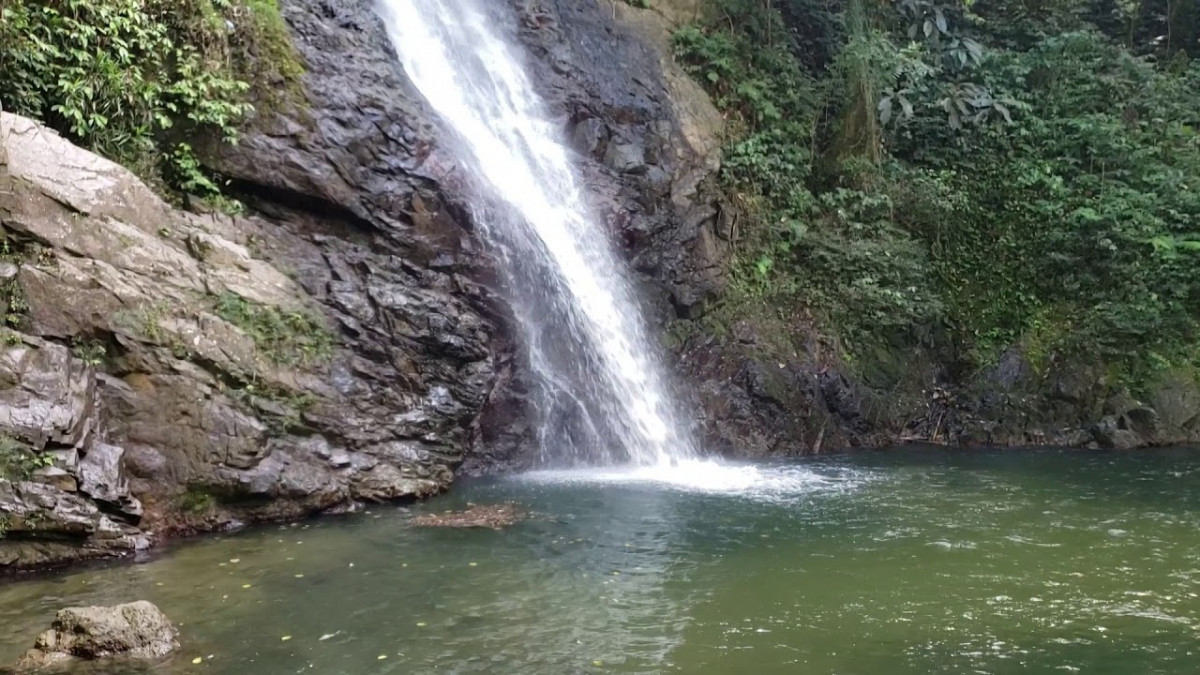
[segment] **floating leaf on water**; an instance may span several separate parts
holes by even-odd
[[[304,574],[300,573],[298,573],[293,576],[298,579],[304,577]]]
[[[479,563],[475,562],[471,562],[470,561],[469,566],[473,567],[477,567]]]
[[[192,664],[198,664],[202,663],[203,659],[203,657],[194,657],[196,658],[192,659]]]
[[[292,639],[292,635],[285,635],[281,637],[281,641],[288,641]]]
[[[244,589],[248,589],[252,587],[252,585],[250,584],[243,584],[242,587]]]
[[[325,634],[320,637],[318,641],[325,641],[339,635],[342,631],[339,630],[332,633]]]
[[[382,654],[377,657],[377,660],[384,660],[388,658],[386,654]]]
[[[416,625],[418,627],[423,627],[427,626],[427,623],[425,622],[417,622]]]
[[[593,665],[598,666],[603,666],[604,662],[601,660],[593,660]]]

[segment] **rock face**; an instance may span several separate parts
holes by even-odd
[[[951,373],[945,364],[953,361],[929,349],[898,348],[869,355],[869,368],[848,368],[832,345],[824,344],[812,328],[780,326],[777,319],[740,320],[729,329],[693,324],[679,354],[682,375],[696,383],[704,445],[726,456],[754,458],[811,454],[846,448],[890,446],[909,442],[936,443],[965,446],[1051,446],[1102,449],[1125,449],[1200,443],[1200,384],[1193,373],[1167,373],[1138,385],[1147,393],[1140,399],[1133,397],[1124,384],[1109,381],[1101,364],[1054,362],[1039,373],[1017,349],[1007,353],[991,368],[965,377]]]
[[[5,287],[11,317],[0,348],[0,431],[24,456],[55,465],[0,481],[0,567],[27,566],[138,550],[159,534],[222,527],[234,521],[289,517],[372,501],[427,496],[448,486],[467,446],[470,426],[488,394],[492,372],[491,325],[466,302],[477,290],[454,272],[427,267],[395,243],[408,235],[375,235],[348,215],[298,210],[270,219],[194,215],[171,209],[127,171],[24,119],[4,113],[0,125],[9,163],[0,194],[0,222],[7,236],[6,262],[17,270]]]
[[[0,116],[0,223],[7,243],[0,255],[0,288],[8,305],[0,356],[0,466],[16,466],[0,476],[0,571],[140,551],[162,536],[356,507],[365,502],[422,497],[444,489],[458,472],[523,466],[529,431],[523,412],[521,361],[486,253],[473,240],[462,175],[442,143],[443,131],[403,76],[370,0],[283,0],[281,8],[307,72],[302,93],[263,110],[237,146],[209,146],[205,162],[226,176],[252,216],[184,213],[166,204],[127,170],[78,148],[28,119]],[[697,313],[718,284],[728,242],[719,235],[720,212],[705,182],[716,167],[720,118],[701,91],[671,63],[670,24],[661,14],[606,3],[512,0],[535,77],[576,148],[598,211],[640,273],[655,320]]]
[[[112,607],[84,607],[63,609],[57,613],[52,628],[38,637],[35,646],[23,655],[16,666],[17,672],[26,672],[75,660],[93,660],[120,657],[147,659],[163,657],[178,648],[177,630],[156,606],[148,602],[141,601]]]
[[[443,140],[448,135],[406,79],[370,0],[284,0],[282,8],[308,70],[306,105],[265,115],[235,148],[213,148],[212,163],[229,176],[257,210],[285,220],[298,203],[337,217],[406,269],[408,278],[463,304],[444,320],[451,325],[466,317],[490,326],[481,349],[472,345],[467,356],[487,355],[487,365],[478,369],[471,392],[485,391],[482,409],[469,425],[470,447],[463,470],[470,472],[522,467],[528,459],[529,427],[524,415],[522,354],[513,337],[488,256],[473,241],[463,174]],[[672,63],[669,22],[656,13],[612,3],[508,0],[514,6],[533,78],[575,149],[597,212],[641,274],[656,323],[677,311],[694,312],[718,285],[727,243],[716,234],[719,212],[704,182],[717,167],[721,119],[703,92]],[[464,373],[450,372],[440,378],[456,403],[478,406],[482,401],[461,395]],[[412,338],[434,345],[440,340],[436,323]],[[461,350],[453,340],[436,346],[451,353]]]

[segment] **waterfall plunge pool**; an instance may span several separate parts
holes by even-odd
[[[675,673],[727,675],[746,673],[1195,673],[1200,666],[1200,451],[1186,449],[1119,453],[897,449],[780,464],[662,471],[552,472],[460,484],[448,495],[410,509],[376,508],[368,512],[181,543],[145,562],[86,569],[0,585],[0,663],[11,663],[62,606],[151,600],[181,625],[183,649],[165,662],[78,668],[75,672],[245,674],[510,673],[524,675],[587,673]],[[411,514],[511,500],[541,515],[503,531],[418,528],[408,524]]]

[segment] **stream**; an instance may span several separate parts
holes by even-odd
[[[178,543],[144,561],[89,568],[0,585],[0,663],[11,663],[62,606],[151,600],[181,625],[182,650],[165,662],[81,667],[75,672],[256,674],[513,673],[688,673],[716,675],[747,673],[1196,673],[1200,658],[1200,452],[1185,449],[1115,453],[1044,450],[977,451],[905,448],[758,466],[726,467],[694,475],[608,471],[550,472],[460,483],[451,494],[408,509],[381,507],[361,513]],[[513,500],[536,515],[504,531],[419,528],[408,523],[412,514]]]

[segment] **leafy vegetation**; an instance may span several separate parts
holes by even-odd
[[[1010,346],[1019,345],[1042,367],[1062,354],[1104,361],[1126,376],[1199,361],[1200,353],[1200,13],[1158,0],[1066,0],[1036,11],[1016,0],[846,2],[826,4],[808,0],[709,0],[707,18],[676,33],[677,55],[733,121],[722,179],[751,219],[741,226],[732,305],[765,307],[780,317],[805,316],[837,340],[850,359],[886,345],[921,345],[951,351],[950,359],[969,369],[985,365]]]
[[[186,490],[179,498],[179,509],[186,514],[197,516],[207,515],[217,507],[217,501],[213,494],[203,486],[193,484],[187,486]]]
[[[6,0],[0,10],[0,107],[38,119],[83,145],[138,170],[145,177],[159,177],[171,188],[207,198],[219,193],[219,183],[198,161],[190,140],[200,134],[214,134],[228,142],[236,142],[240,125],[252,109],[251,98],[280,90],[279,84],[296,83],[302,71],[274,0]]]
[[[20,481],[29,479],[37,469],[53,465],[53,460],[51,456],[35,452],[11,437],[6,435],[0,435],[0,480]]]
[[[103,341],[96,338],[88,338],[81,336],[76,336],[72,338],[72,354],[86,364],[95,367],[103,365],[108,354],[108,349],[106,345]]]
[[[217,298],[215,311],[218,316],[243,330],[253,339],[260,353],[273,363],[284,365],[309,365],[327,360],[333,355],[334,337],[319,318],[302,311],[287,311],[275,306],[256,304],[234,293],[227,292]]]

